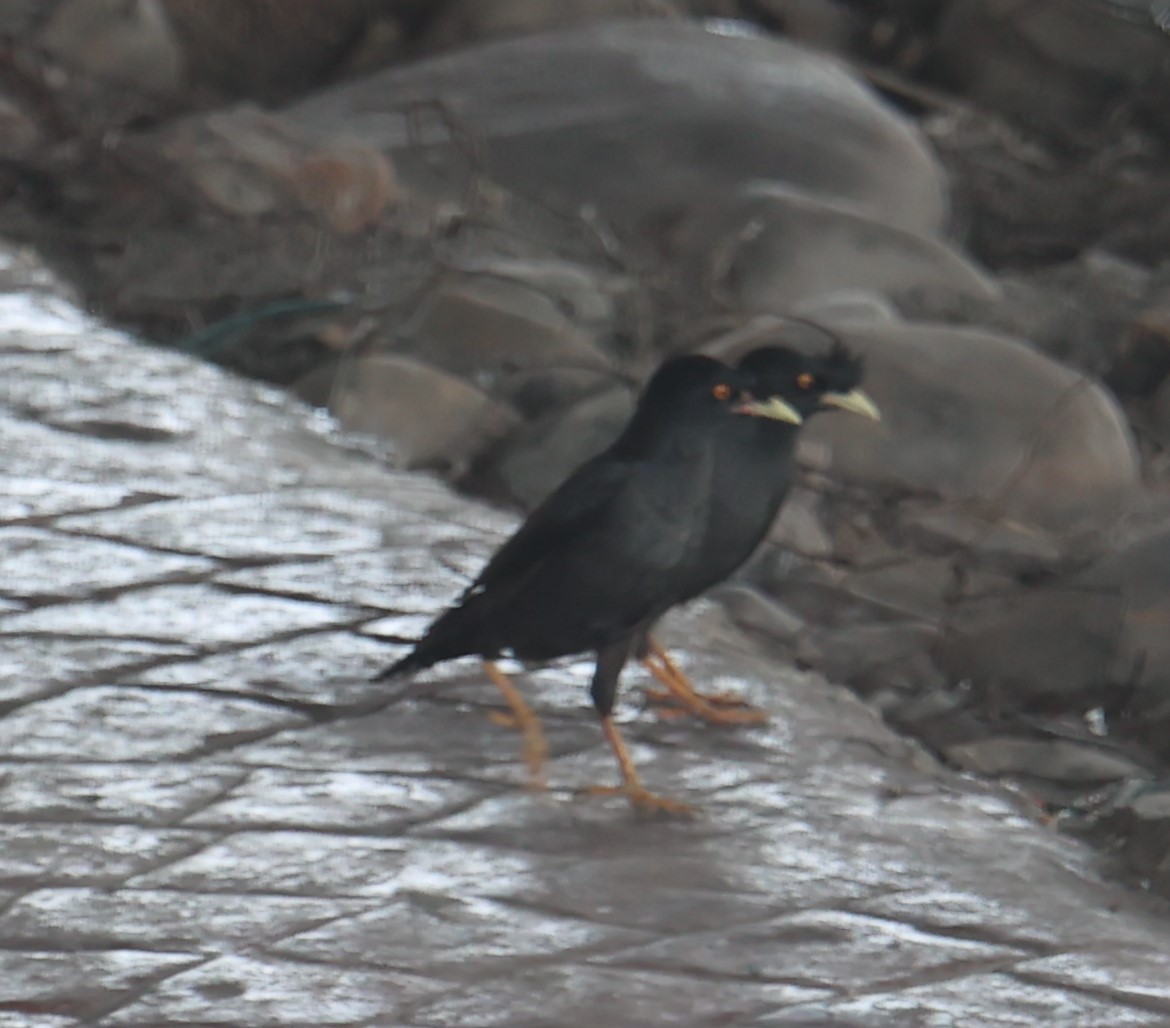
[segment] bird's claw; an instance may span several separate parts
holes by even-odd
[[[768,713],[752,706],[734,693],[726,692],[707,694],[698,692],[685,674],[659,645],[651,640],[652,651],[641,662],[654,678],[666,688],[661,689],[651,688],[645,690],[645,696],[651,705],[660,705],[656,711],[661,718],[670,718],[690,714],[713,724],[724,725],[758,725],[768,722]]]
[[[729,691],[714,693],[696,693],[700,698],[713,706],[743,709],[756,709],[739,694]]]
[[[692,698],[685,701],[667,690],[647,689],[645,695],[659,717],[665,719],[692,715],[713,724],[730,725],[758,725],[766,723],[769,719],[767,712],[753,706],[741,698],[731,693],[708,694],[694,693]]]
[[[637,811],[644,814],[692,817],[696,812],[693,806],[651,792],[643,786],[627,784],[618,786],[592,786],[585,790],[589,795],[606,796],[623,795]]]
[[[500,727],[517,730],[521,727],[518,720],[515,715],[509,712],[501,711],[490,711],[487,716],[493,723]]]
[[[716,693],[708,693],[695,691],[694,695],[705,702],[713,706],[719,707],[750,708],[750,704],[738,694],[728,691]],[[647,699],[654,703],[672,704],[677,703],[677,699],[669,690],[650,687],[645,687],[643,692]]]
[[[490,721],[502,727],[520,731],[523,737],[522,756],[529,769],[529,788],[540,791],[547,789],[545,766],[549,756],[547,743],[538,723],[525,725],[514,713],[500,711],[489,711],[488,716]]]

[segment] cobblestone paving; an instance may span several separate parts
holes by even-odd
[[[471,664],[448,667],[421,682],[374,686],[367,678],[458,589],[511,520],[461,500],[425,477],[394,474],[332,440],[279,394],[116,336],[49,296],[4,294],[0,309],[0,1028],[107,1026],[536,1026],[541,1025],[1170,1026],[1170,922],[1146,896],[1100,880],[1092,853],[1034,820],[1023,802],[938,767],[838,687],[767,661],[708,604],[675,619],[666,634],[699,681],[741,689],[774,713],[770,727],[733,732],[653,719],[628,686],[622,716],[648,783],[701,806],[694,821],[639,821],[620,800],[577,795],[578,788],[616,777],[586,702],[587,665],[574,662],[524,679],[546,721],[554,756],[548,793],[529,792],[515,737],[485,716],[497,699]]]

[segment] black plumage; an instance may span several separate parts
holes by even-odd
[[[692,567],[687,588],[694,597],[728,577],[750,557],[768,532],[796,476],[795,451],[800,426],[817,412],[838,408],[878,418],[877,407],[859,390],[862,374],[861,362],[842,347],[835,347],[826,355],[806,355],[783,347],[769,346],[750,351],[738,363],[742,383],[759,401],[758,411],[779,400],[800,417],[794,422],[785,410],[779,416],[729,419],[710,439],[715,466],[711,513],[705,538]]]
[[[504,543],[455,605],[433,623],[413,651],[386,672],[386,676],[412,672],[455,657],[476,654],[490,659],[505,655],[536,662],[587,651],[599,651],[621,640],[677,603],[676,571],[689,567],[705,533],[714,473],[712,439],[718,422],[732,418],[742,390],[733,384],[737,372],[712,359],[692,356],[667,363],[650,382],[628,427],[608,449],[585,463],[531,513],[514,535]]]
[[[818,412],[840,408],[875,419],[879,417],[875,404],[859,389],[863,374],[862,361],[838,343],[825,353],[806,354],[780,346],[761,347],[746,354],[739,360],[740,381],[754,396],[758,413],[779,402],[773,416],[727,419],[716,428],[709,441],[714,461],[710,514],[701,546],[694,552],[687,567],[679,569],[679,603],[693,599],[729,577],[749,559],[767,535],[796,477],[796,445],[801,424]],[[661,665],[682,681],[682,688],[652,695],[659,699],[675,699],[693,714],[718,723],[750,723],[764,719],[749,710],[729,711],[715,708],[745,705],[726,696],[698,694],[649,635],[640,648],[657,655]]]
[[[526,731],[526,752],[535,773],[544,757],[539,725],[513,685],[491,661],[504,655],[535,663],[585,651],[597,654],[590,694],[623,772],[623,790],[637,807],[682,810],[682,805],[654,796],[643,787],[610,716],[621,671],[631,656],[636,654],[685,705],[716,720],[752,720],[713,711],[648,636],[649,627],[670,608],[692,598],[736,569],[750,554],[766,532],[791,478],[791,452],[800,415],[787,400],[792,389],[813,395],[794,381],[779,352],[756,351],[734,369],[709,357],[689,356],[667,362],[650,380],[626,429],[608,449],[585,463],[554,491],[501,547],[454,606],[438,617],[412,651],[378,677],[408,674],[459,656],[479,655]]]

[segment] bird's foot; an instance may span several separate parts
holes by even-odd
[[[728,691],[713,693],[695,691],[694,695],[703,701],[713,706],[720,707],[749,708],[752,706],[738,694]],[[676,696],[667,689],[647,687],[643,689],[644,696],[651,702],[657,704],[677,704]]]
[[[687,714],[698,717],[712,724],[725,725],[760,725],[768,720],[767,712],[751,706],[744,700],[731,693],[704,694],[697,691],[686,674],[657,642],[650,638],[648,654],[640,660],[646,669],[665,689],[646,689],[646,695],[652,704],[666,704],[655,711],[663,718],[678,717]]]
[[[592,795],[625,795],[636,811],[649,814],[662,815],[690,816],[695,812],[689,805],[653,794],[644,787],[627,747],[611,717],[607,714],[602,716],[601,723],[603,734],[611,746],[618,761],[623,781],[621,786],[597,786],[588,790]]]
[[[545,768],[548,760],[548,747],[542,732],[538,726],[534,732],[522,727],[523,736],[522,755],[529,772],[529,788],[538,791],[543,791],[548,788]]]
[[[753,706],[739,696],[729,693],[707,694],[695,692],[685,698],[682,694],[663,689],[646,689],[645,695],[659,717],[665,719],[682,717],[688,715],[698,717],[712,724],[727,725],[758,725],[766,723],[769,719],[767,712]]]
[[[501,711],[488,711],[488,718],[496,725],[507,729],[516,730],[520,730],[520,724],[516,716],[512,713]]]
[[[517,714],[500,711],[492,711],[487,715],[494,724],[522,732],[522,756],[529,769],[529,788],[542,791],[547,788],[545,769],[549,753],[547,743],[539,721],[533,716],[532,720],[521,719]]]
[[[653,793],[640,784],[626,784],[618,786],[592,786],[585,790],[589,795],[604,796],[624,795],[637,812],[645,814],[691,817],[696,813],[694,806]]]

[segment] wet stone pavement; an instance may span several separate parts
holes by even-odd
[[[620,715],[649,785],[699,805],[694,821],[639,821],[619,799],[577,795],[579,787],[616,778],[587,702],[588,665],[574,662],[523,679],[545,721],[554,753],[548,793],[527,791],[515,736],[487,718],[498,698],[469,662],[411,684],[373,685],[367,680],[467,579],[512,520],[459,498],[426,477],[389,472],[277,393],[103,330],[61,300],[35,290],[0,296],[0,1028],[102,1026],[536,1026],[541,1025],[1170,1026],[1170,922],[1149,897],[1101,879],[1096,854],[1038,822],[1023,800],[941,768],[842,689],[769,660],[706,603],[671,620],[665,635],[700,682],[740,689],[774,715],[768,728],[728,731],[655,718],[638,704],[638,675],[629,673]]]

